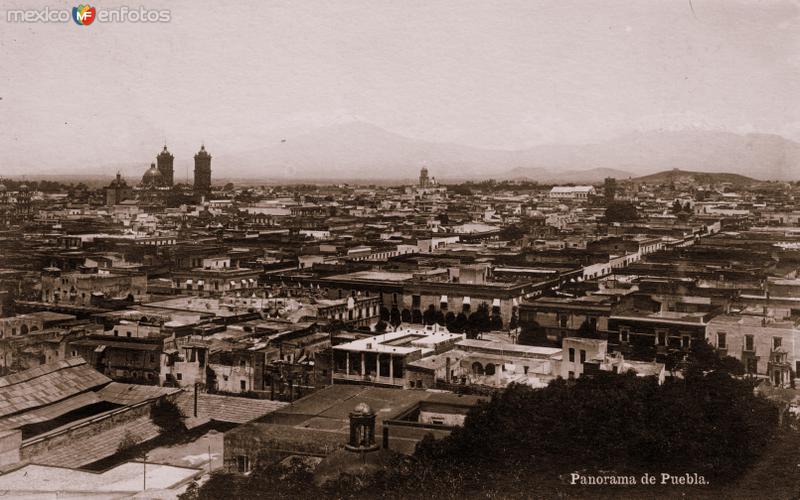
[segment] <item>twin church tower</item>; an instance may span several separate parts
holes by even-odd
[[[145,172],[141,183],[143,187],[172,187],[174,184],[174,155],[169,152],[166,144],[162,151],[157,155],[155,164],[152,164],[149,170]],[[200,149],[194,156],[194,182],[193,189],[195,193],[209,195],[211,188],[211,162],[212,156],[208,153],[202,144]]]

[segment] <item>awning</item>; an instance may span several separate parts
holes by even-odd
[[[231,279],[230,284],[231,286],[235,286],[236,284],[236,282],[232,280]]]
[[[448,297],[446,295],[442,295],[440,301],[440,303],[448,303]]]
[[[518,307],[519,305],[518,300],[515,298],[512,299],[512,304],[514,307]]]
[[[251,278],[249,280],[250,283],[255,283],[255,280]]]
[[[470,297],[466,296],[465,296],[462,301],[463,305],[470,305]]]
[[[500,299],[496,298],[494,298],[492,303],[492,307],[501,307],[501,303]]]
[[[191,279],[187,279],[186,282],[187,285],[191,285],[193,282],[193,280]]]
[[[106,349],[106,345],[98,345],[94,350],[95,353],[102,353]]]
[[[245,279],[241,279],[241,283],[246,286],[247,284],[247,280]]]
[[[204,280],[198,280],[197,283],[198,286],[200,286],[204,285]]]

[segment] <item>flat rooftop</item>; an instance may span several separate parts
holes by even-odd
[[[334,346],[334,350],[374,352],[384,354],[393,354],[404,355],[419,350],[427,351],[434,349],[436,345],[443,342],[454,341],[465,338],[463,334],[457,334],[441,332],[424,332],[420,330],[403,330],[395,332],[389,332],[355,340],[347,343]]]
[[[381,271],[360,271],[356,272],[331,276],[324,278],[327,280],[349,280],[372,281],[393,281],[398,282],[411,280],[414,277],[412,273]]]
[[[506,353],[510,356],[517,356],[525,354],[531,356],[546,357],[563,352],[560,348],[554,348],[516,344],[501,342],[493,342],[481,340],[465,339],[456,343],[457,348],[467,351],[474,350],[491,351],[495,351],[500,354]]]
[[[24,496],[40,496],[47,493],[54,498],[61,496],[79,498],[83,495],[94,497],[101,493],[116,494],[133,494],[143,491],[143,464],[139,462],[128,462],[103,472],[98,473],[68,468],[30,464],[0,476],[0,489],[13,498]],[[202,472],[201,469],[146,463],[146,481],[148,489],[169,489],[183,484]]]

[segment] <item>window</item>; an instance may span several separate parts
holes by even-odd
[[[745,335],[745,345],[744,350],[747,351],[754,351],[754,336],[752,335]]]
[[[182,380],[182,375],[181,373],[177,373],[176,375],[176,379],[178,380]]]
[[[574,362],[575,360],[575,349],[573,348],[569,348],[568,354],[569,356],[569,362]]]
[[[419,295],[412,295],[412,308],[420,308],[421,306],[421,296]]]
[[[114,332],[114,336],[118,336],[119,334],[118,330],[115,329]]]
[[[629,342],[630,332],[630,331],[629,327],[620,327],[620,341],[625,343]]]
[[[682,335],[681,338],[681,346],[684,347],[690,347],[691,343],[691,337],[688,335]]]
[[[575,377],[575,373],[573,371],[569,371],[568,374],[568,378],[569,380],[573,380]]]
[[[565,315],[561,315],[559,318],[561,328],[567,328],[568,321],[568,317]]]
[[[726,337],[726,333],[722,332],[718,332],[717,335],[717,347],[720,349],[725,349],[727,348]]]
[[[667,342],[667,332],[662,330],[658,330],[656,335],[656,339],[657,345],[662,346],[666,346]]]
[[[581,363],[585,363],[586,361],[586,351],[584,350],[580,350],[580,361]]]
[[[249,457],[245,455],[238,455],[236,458],[237,468],[238,472],[243,473],[248,473],[250,470]]]
[[[240,383],[240,389],[243,391],[247,390],[246,389],[246,382],[245,380],[241,380]]]
[[[773,337],[773,350],[776,350],[780,348],[782,343],[782,338],[780,337]]]

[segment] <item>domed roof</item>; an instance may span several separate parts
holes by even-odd
[[[109,185],[109,188],[124,188],[128,187],[126,182],[122,177],[120,173],[118,172],[116,176]]]
[[[156,168],[155,164],[151,164],[151,166],[145,173],[142,178],[142,185],[157,185],[161,183],[163,178],[162,174]]]
[[[22,184],[19,188],[20,191],[27,191],[29,188],[30,187],[26,184]]]
[[[355,407],[351,413],[359,415],[372,415],[375,413],[369,405],[365,402],[361,402]]]
[[[7,189],[5,185],[1,183],[0,184],[0,192],[4,192],[8,190]]]

